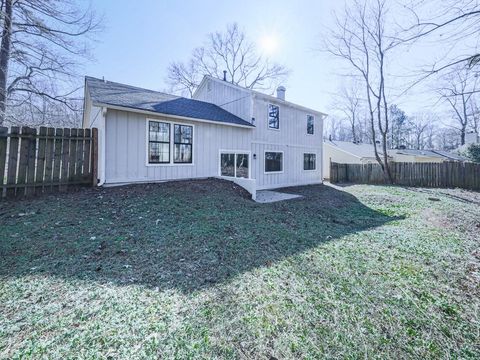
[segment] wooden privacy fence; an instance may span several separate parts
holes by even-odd
[[[10,131],[5,127],[0,127],[0,197],[25,196],[58,190],[65,191],[69,185],[96,185],[97,171],[98,134],[97,129],[53,128],[42,127],[38,129],[27,127],[11,127]]]
[[[480,190],[480,164],[468,162],[417,163],[399,163],[392,162],[390,164],[392,176],[396,185],[419,187],[448,188],[461,188],[475,190]],[[379,164],[341,164],[332,162],[330,166],[330,182],[335,183],[346,182],[368,184],[385,184],[386,180]]]

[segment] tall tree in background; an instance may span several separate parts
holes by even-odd
[[[238,24],[234,23],[228,26],[225,32],[215,32],[209,34],[205,45],[194,49],[191,58],[186,62],[174,62],[169,65],[167,79],[172,91],[192,96],[195,90],[200,83],[204,75],[209,75],[223,80],[223,70],[227,71],[227,80],[232,83],[252,89],[265,90],[272,90],[287,78],[289,70],[280,64],[272,63],[256,51],[254,43],[249,40],[244,32],[240,30]]]
[[[363,129],[361,129],[362,103],[361,92],[357,83],[354,81],[348,85],[345,85],[341,87],[339,94],[336,98],[334,106],[336,111],[337,110],[342,113],[344,117],[348,122],[350,126],[351,138],[353,142],[358,142],[362,138],[361,133]]]
[[[408,118],[405,112],[396,105],[392,104],[389,109],[389,113],[391,121],[391,134],[390,139],[391,148],[397,149],[403,146],[408,146],[407,139],[410,130]]]
[[[342,17],[337,19],[336,25],[325,48],[331,54],[344,60],[349,64],[351,69],[362,81],[369,114],[371,133],[375,156],[383,171],[387,180],[393,182],[388,159],[389,110],[386,87],[386,80],[388,58],[392,55],[392,51],[398,43],[398,37],[386,26],[392,22],[387,21],[387,13],[386,0],[376,0],[372,1],[362,0],[356,0],[347,6]],[[376,140],[380,141],[383,159],[380,155]]]
[[[465,136],[472,116],[471,112],[473,97],[477,90],[477,76],[470,68],[465,65],[458,65],[451,71],[443,77],[444,85],[438,90],[441,96],[451,107],[456,124],[454,127],[460,134],[460,144],[465,145]]]
[[[13,123],[32,122],[35,117],[45,116],[48,109],[55,109],[56,113],[68,113],[80,110],[78,91],[79,85],[75,79],[75,72],[80,60],[89,57],[88,46],[91,34],[100,28],[101,20],[91,9],[82,10],[73,0],[2,0],[0,4],[1,8],[0,26],[2,27],[2,34],[0,54],[0,126],[7,120]],[[45,123],[52,122],[50,117]],[[34,118],[24,118],[30,115]]]

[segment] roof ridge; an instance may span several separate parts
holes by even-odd
[[[171,94],[165,92],[141,87],[117,82],[109,80],[100,79],[95,77],[89,76],[85,76],[85,79],[91,79],[106,83],[114,84],[123,86],[128,88],[141,90],[159,94],[173,96],[178,98],[182,98],[182,96]]]
[[[100,79],[95,77],[89,76],[85,76],[85,79],[91,79],[105,83],[114,84],[122,86],[133,89],[137,89],[139,90],[146,91],[154,93],[159,94],[170,96],[180,99],[180,98],[185,99],[196,102],[207,104],[223,109],[224,108],[222,108],[216,104],[209,102],[191,98],[176,95],[164,92],[140,87],[126,84],[108,80]]]

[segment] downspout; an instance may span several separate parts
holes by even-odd
[[[100,164],[99,179],[98,186],[102,186],[106,181],[105,168],[106,161],[105,156],[106,142],[105,144],[106,136],[106,130],[105,132],[106,124],[107,107],[101,107],[101,128],[99,132],[99,143],[100,141],[99,148],[99,166]]]

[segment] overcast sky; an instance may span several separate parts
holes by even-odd
[[[343,10],[344,4],[342,0],[282,1],[240,1],[226,0],[220,1],[204,0],[200,1],[148,0],[137,1],[125,0],[103,0],[92,3],[97,10],[105,14],[106,22],[105,30],[99,35],[94,50],[95,62],[86,66],[84,74],[156,90],[166,90],[166,70],[170,62],[188,59],[192,49],[204,42],[207,34],[217,30],[224,30],[227,24],[237,22],[250,38],[258,44],[259,50],[269,50],[271,59],[287,66],[292,72],[285,86],[287,100],[321,111],[328,112],[332,110],[333,96],[343,80],[339,74],[343,72],[341,61],[327,56],[317,50],[327,34],[326,29],[334,25],[333,12]],[[396,91],[396,84],[400,84],[413,68],[433,55],[439,46],[432,43],[426,46],[404,49],[392,68],[397,76],[391,90]],[[402,97],[395,97],[395,102],[409,113],[438,108],[437,98],[424,85]],[[263,49],[271,45],[269,41],[275,42],[275,49]]]

